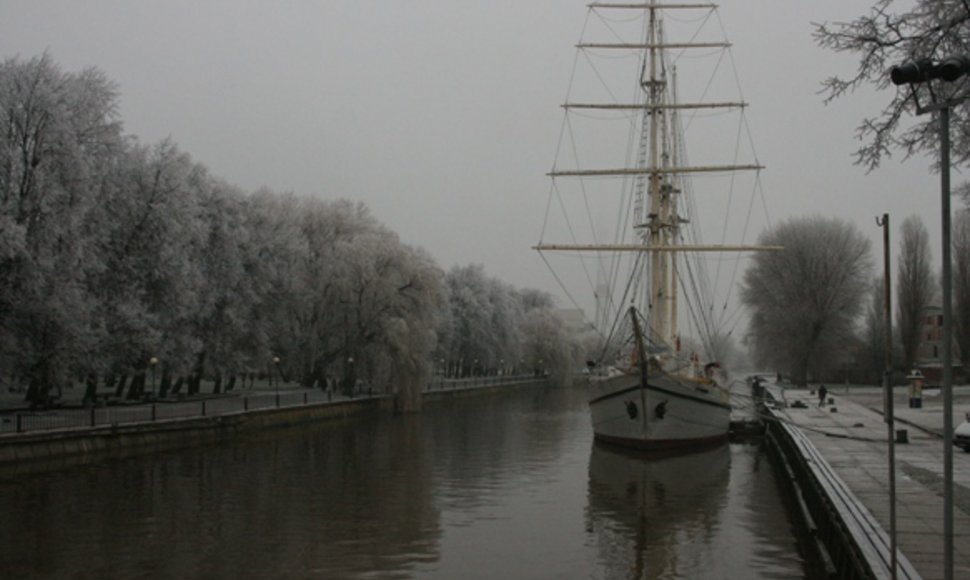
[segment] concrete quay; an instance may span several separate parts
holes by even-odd
[[[239,437],[268,430],[343,419],[366,413],[395,413],[393,397],[385,393],[351,398],[341,396],[330,398],[317,389],[311,397],[305,396],[309,390],[294,390],[281,393],[274,406],[274,393],[264,393],[252,397],[268,399],[258,406],[245,407],[237,396],[207,397],[185,402],[166,402],[165,406],[190,406],[189,412],[156,418],[153,403],[137,403],[123,406],[126,420],[102,421],[97,424],[65,420],[63,426],[18,432],[0,430],[0,473],[27,472],[54,470],[81,461],[123,457],[234,440]],[[422,392],[423,400],[428,407],[448,404],[459,398],[488,395],[504,389],[538,387],[549,384],[547,380],[519,376],[516,380],[507,379],[451,381],[437,389]],[[44,412],[51,425],[61,425],[56,420],[68,415],[86,416],[102,409],[62,409]],[[9,422],[18,412],[0,413],[0,419]],[[210,403],[207,414],[205,406],[199,407],[203,400]]]
[[[876,578],[891,578],[889,554],[890,507],[889,488],[888,425],[884,422],[881,388],[828,386],[828,402],[819,408],[817,395],[805,389],[792,389],[769,385],[769,392],[786,406],[769,410],[779,422],[790,428],[805,463],[823,482],[829,505],[838,511]],[[905,430],[907,442],[903,444],[898,436],[895,448],[896,482],[897,578],[944,578],[942,398],[937,390],[925,392],[921,408],[909,408],[907,388],[897,386],[894,390],[895,431]],[[970,578],[970,455],[954,447],[953,462],[954,498],[954,578]],[[955,387],[954,392],[954,426],[959,424],[970,407],[970,387]]]

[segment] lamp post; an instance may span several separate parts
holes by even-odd
[[[347,359],[348,368],[347,371],[347,385],[350,392],[350,396],[353,397],[356,380],[353,367],[354,362],[354,358],[350,355]]]
[[[158,358],[153,356],[149,360],[150,367],[151,371],[152,383],[152,390],[151,392],[153,400],[156,394],[156,367],[159,361]]]
[[[891,559],[891,577],[895,580],[897,576],[897,568],[896,489],[894,405],[892,386],[892,356],[891,283],[889,214],[883,214],[881,219],[877,217],[876,222],[883,230],[884,281],[883,286],[884,294],[883,298],[885,331],[884,336],[884,359],[885,365],[883,381],[884,389],[884,420],[887,424],[888,435],[889,483]]]
[[[942,386],[944,410],[944,579],[953,580],[953,441],[952,392],[952,293],[950,189],[950,108],[967,97],[938,95],[931,81],[939,79],[948,83],[958,80],[970,71],[970,59],[963,56],[947,58],[938,62],[928,59],[908,62],[892,68],[890,72],[891,81],[896,85],[909,85],[915,102],[917,115],[933,112],[939,112],[940,137],[942,269],[943,326],[942,330],[943,368]],[[920,85],[927,87],[931,103],[922,107],[919,98],[918,89]]]
[[[278,356],[274,356],[272,360],[278,375],[274,383],[275,389],[275,404],[277,408],[280,406],[279,389],[279,383],[281,379],[281,375],[279,371],[280,358]],[[272,374],[271,376],[271,382],[272,380]]]

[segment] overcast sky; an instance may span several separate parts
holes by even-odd
[[[554,281],[531,246],[538,241],[549,184],[545,175],[553,162],[569,75],[586,13],[586,0],[318,0],[314,1],[168,0],[0,0],[0,57],[34,57],[46,50],[68,72],[96,66],[118,84],[125,130],[147,144],[169,137],[216,175],[249,191],[262,186],[303,195],[361,200],[406,242],[425,247],[445,269],[457,264],[482,263],[489,273],[518,286],[557,291]],[[722,0],[720,15],[733,48],[755,146],[765,169],[762,178],[773,223],[804,214],[838,215],[856,222],[880,250],[881,236],[873,217],[888,211],[897,226],[907,214],[921,214],[931,231],[934,259],[939,257],[939,179],[921,158],[903,163],[899,155],[871,174],[852,164],[854,129],[864,114],[880,110],[890,95],[867,92],[825,106],[817,90],[830,73],[853,71],[855,57],[828,53],[813,44],[811,22],[848,20],[867,11],[873,0]]]

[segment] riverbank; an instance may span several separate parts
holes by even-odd
[[[0,468],[36,471],[60,467],[66,463],[127,456],[209,444],[229,440],[265,430],[347,418],[368,413],[392,413],[394,408],[392,395],[368,393],[358,397],[335,396],[318,390],[289,389],[281,393],[264,392],[256,395],[224,395],[220,397],[204,397],[200,400],[126,404],[112,416],[113,408],[60,409],[43,412],[48,422],[59,421],[66,426],[19,432],[8,427],[25,425],[24,415],[35,415],[16,410],[0,415],[6,430],[0,434]],[[500,380],[457,381],[423,393],[424,403],[430,407],[459,398],[484,395],[508,388],[525,388],[546,385],[547,381],[527,377],[516,381]],[[159,407],[190,409],[190,414],[160,419]],[[111,417],[128,417],[128,421],[110,421]]]
[[[769,386],[780,406],[769,410],[769,434],[787,454],[792,481],[798,484],[797,497],[831,565],[845,576],[846,569],[863,562],[877,578],[891,578],[889,462],[888,451],[889,431],[882,414],[882,394],[879,388],[830,386],[826,403],[819,407],[817,394],[806,389],[792,389]],[[943,578],[943,496],[942,401],[938,391],[925,392],[921,409],[909,408],[907,388],[894,388],[896,431],[906,430],[906,438],[895,437],[896,489],[897,572],[899,578]],[[954,570],[956,578],[970,576],[970,455],[954,448]],[[970,387],[954,388],[954,425],[959,424],[964,412],[970,409]]]

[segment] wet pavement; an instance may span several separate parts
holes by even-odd
[[[819,408],[817,395],[806,389],[784,389],[784,399],[788,406],[782,412],[804,434],[859,502],[875,519],[887,534],[890,529],[889,469],[889,425],[884,421],[882,389],[874,387],[828,386],[828,403]],[[943,552],[944,489],[943,480],[943,399],[938,390],[925,391],[921,408],[909,408],[907,387],[898,387],[894,389],[895,420],[894,431],[906,430],[907,443],[897,442],[895,446],[897,542],[900,550],[924,579],[944,578]],[[953,460],[954,578],[970,578],[970,455],[954,447]],[[954,392],[954,427],[963,420],[965,412],[970,410],[970,387],[955,387]]]

